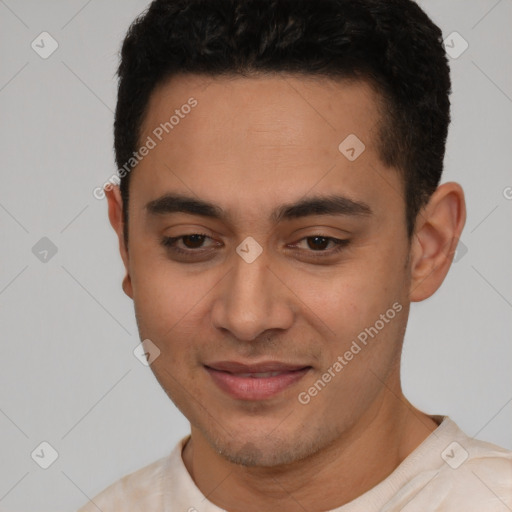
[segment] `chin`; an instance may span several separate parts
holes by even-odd
[[[237,450],[227,449],[220,449],[218,453],[231,463],[248,467],[274,467],[294,463],[297,459],[294,454],[287,450],[285,452],[262,448],[259,447],[253,443],[249,442]]]
[[[294,463],[306,458],[318,451],[321,447],[314,444],[305,443],[306,439],[299,435],[297,441],[290,441],[294,437],[289,435],[286,442],[280,437],[270,435],[264,436],[256,436],[252,439],[248,439],[247,433],[245,433],[245,439],[220,439],[212,440],[208,435],[208,440],[216,452],[231,463],[248,467],[274,467],[286,465]]]

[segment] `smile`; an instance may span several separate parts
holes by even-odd
[[[256,365],[245,365],[238,363],[225,362],[213,364],[209,366],[205,365],[206,370],[219,389],[233,398],[243,400],[265,400],[276,396],[301,380],[310,370],[312,366],[293,366],[273,362]]]

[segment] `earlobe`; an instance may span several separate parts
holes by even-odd
[[[411,246],[411,277],[409,295],[412,302],[422,301],[434,294],[441,285],[447,274],[453,259],[458,242],[466,220],[466,211],[464,193],[460,184],[449,182],[438,187],[431,197],[427,205],[421,210],[416,220],[416,227]]]
[[[125,267],[126,273],[122,283],[122,288],[126,295],[133,299],[133,291],[130,273],[128,248],[125,245],[124,237],[123,208],[123,203],[119,187],[116,185],[110,185],[105,188],[105,193],[108,203],[108,212],[109,220],[118,237],[119,245],[119,250]]]
[[[133,290],[131,281],[131,277],[128,270],[127,271],[125,276],[123,279],[122,284],[122,288],[125,294],[131,298],[133,299]]]

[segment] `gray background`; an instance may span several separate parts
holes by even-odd
[[[0,264],[0,431],[1,435],[0,510],[27,511],[73,510],[118,478],[168,453],[188,429],[188,424],[163,392],[148,367],[142,365],[131,353],[139,342],[131,301],[121,292],[123,270],[116,239],[107,219],[106,201],[93,198],[92,191],[115,172],[112,145],[113,110],[115,106],[117,52],[128,25],[148,4],[147,0],[71,1],[0,0],[0,91],[1,147],[0,228],[3,249]],[[447,36],[456,30],[470,46],[458,59],[451,59],[453,86],[453,119],[448,144],[444,181],[457,180],[465,189],[469,215],[457,259],[440,291],[423,303],[413,304],[404,350],[403,377],[405,393],[415,405],[429,413],[449,414],[468,434],[512,449],[511,329],[512,325],[512,247],[511,226],[512,192],[512,80],[512,0],[452,1],[439,0],[420,2]],[[60,46],[48,59],[42,59],[30,46],[42,31],[48,31]],[[43,440],[48,442],[58,451],[58,459],[45,471],[30,456]],[[45,236],[57,247],[57,253],[42,263],[31,250]]]

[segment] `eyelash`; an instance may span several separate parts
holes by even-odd
[[[335,244],[335,248],[328,251],[323,250],[317,251],[310,250],[311,255],[315,258],[324,258],[338,253],[348,246],[351,240],[346,239],[339,239],[319,234],[303,237],[299,242],[312,238],[322,238],[334,243]],[[196,254],[200,254],[201,249],[191,249],[185,250],[175,246],[176,242],[183,238],[191,236],[199,236],[207,238],[211,238],[209,236],[203,233],[191,233],[176,237],[162,237],[161,244],[166,248],[177,254],[188,256]]]

